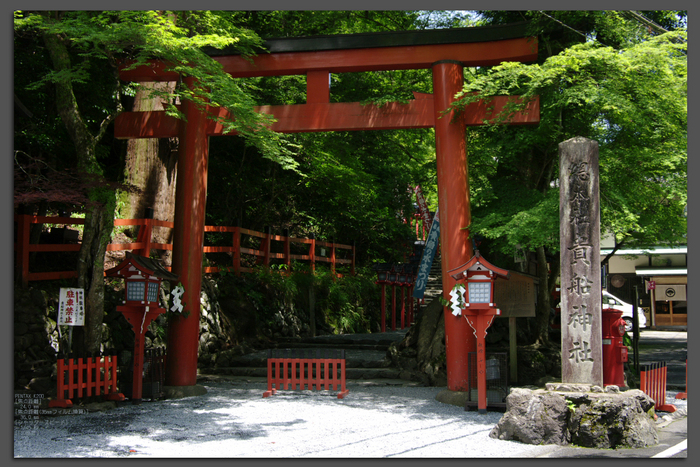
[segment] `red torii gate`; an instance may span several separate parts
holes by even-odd
[[[435,127],[439,207],[441,219],[442,276],[445,299],[456,282],[447,272],[463,264],[473,256],[469,234],[470,216],[465,126],[480,125],[496,116],[513,97],[499,97],[470,105],[461,115],[444,114],[463,87],[463,66],[493,66],[504,61],[534,61],[537,57],[537,38],[525,36],[525,23],[516,25],[438,30],[342,35],[268,40],[265,45],[269,52],[248,60],[239,55],[212,55],[232,77],[269,76],[303,74],[307,75],[307,100],[305,104],[256,107],[257,111],[273,115],[277,121],[271,128],[281,133],[420,128]],[[164,112],[123,112],[115,122],[116,138],[152,138],[179,137],[179,151],[173,245],[172,271],[179,276],[186,291],[182,299],[189,315],[169,324],[166,384],[170,386],[194,386],[196,382],[199,329],[202,252],[205,213],[208,157],[208,137],[223,135],[223,127],[187,101],[180,106],[186,121],[167,116]],[[434,94],[414,93],[415,99],[406,104],[392,103],[380,107],[355,103],[330,103],[329,73],[432,68]],[[468,353],[475,351],[476,339],[465,320],[457,318],[445,307],[445,335],[448,389],[455,391],[469,391],[467,373]],[[181,78],[158,61],[151,65],[120,72],[121,79],[134,82],[177,81]],[[539,100],[533,100],[526,109],[509,119],[509,124],[535,124],[539,122]],[[208,107],[209,115],[231,116],[225,108]],[[186,84],[191,85],[191,79],[185,78]]]

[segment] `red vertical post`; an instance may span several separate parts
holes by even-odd
[[[96,371],[95,358],[90,354],[85,360],[86,375],[87,379],[86,383],[87,393],[87,397],[93,396],[93,386],[96,386],[95,391],[95,395],[100,395],[100,386],[95,382],[99,383],[99,374],[95,375]],[[93,378],[97,375],[96,382]]]
[[[469,261],[473,254],[467,228],[470,223],[470,213],[466,142],[465,136],[466,128],[461,118],[453,112],[443,114],[453,102],[455,94],[461,91],[463,86],[463,67],[461,63],[452,61],[440,61],[432,65],[433,80],[438,192],[438,197],[440,216],[440,245],[442,260],[443,296],[449,302],[449,293],[457,282],[447,272]],[[455,391],[468,391],[468,353],[476,351],[476,340],[466,320],[454,316],[446,305],[444,310],[447,377],[448,389]]]
[[[166,386],[192,386],[196,384],[199,335],[200,302],[207,181],[208,157],[208,138],[205,132],[207,121],[206,114],[190,101],[184,101],[182,108],[186,121],[181,122],[179,140],[179,148],[176,190],[176,211],[174,223],[172,272],[178,275],[184,288],[182,301],[185,305],[184,313],[169,322],[167,345],[168,358],[166,362]],[[189,77],[186,81],[190,88],[195,82]]]
[[[307,72],[307,96],[306,103],[330,103],[330,74],[328,70],[313,70]]]
[[[83,376],[84,364],[84,358],[77,358],[77,384],[78,396],[79,398],[83,397],[83,392],[84,380]]]

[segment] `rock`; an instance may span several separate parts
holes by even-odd
[[[448,389],[444,389],[437,394],[435,398],[437,401],[448,404],[463,407],[465,407],[466,402],[469,400],[469,391],[453,391]]]
[[[490,433],[490,437],[505,440],[514,440],[529,444],[551,444],[564,445],[569,443],[584,447],[599,448],[611,448],[623,447],[638,448],[658,444],[658,432],[652,416],[650,412],[655,402],[640,390],[619,391],[617,387],[604,391],[599,386],[554,384],[550,383],[547,390],[537,389],[513,388],[506,400],[506,413]]]
[[[506,413],[490,433],[490,437],[505,440],[514,440],[533,445],[550,444],[565,445],[569,443],[571,436],[568,429],[567,421],[569,413],[565,397],[559,393],[519,388],[513,388],[506,399]]]
[[[658,444],[658,432],[652,416],[648,412],[653,406],[653,401],[645,394],[638,390],[615,393],[596,394],[590,397],[573,412],[570,423],[572,434],[572,442],[577,445],[604,449],[621,447],[638,448],[650,446]]]
[[[191,386],[164,386],[163,389],[166,399],[176,399],[188,397],[197,396],[203,395],[207,393],[207,389],[203,386],[199,385],[195,385]]]
[[[101,401],[99,402],[90,402],[85,404],[84,407],[88,412],[102,412],[107,411],[113,409],[117,407],[117,403],[113,401]]]

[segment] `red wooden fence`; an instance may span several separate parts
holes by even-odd
[[[655,411],[672,412],[676,412],[676,407],[671,404],[666,404],[666,394],[667,368],[665,362],[653,362],[655,363],[643,364],[640,368],[640,389],[655,401]]]
[[[237,274],[244,272],[251,272],[252,268],[241,266],[242,255],[253,255],[257,264],[269,266],[272,260],[281,260],[282,264],[291,265],[292,260],[301,261],[308,261],[314,271],[316,263],[328,263],[332,272],[336,273],[336,265],[349,265],[351,274],[355,274],[355,245],[347,245],[310,239],[292,238],[288,236],[272,235],[269,231],[265,233],[234,226],[205,226],[205,232],[219,232],[230,233],[232,237],[231,246],[203,246],[204,253],[230,253],[232,257],[231,270]],[[79,218],[26,215],[14,215],[17,226],[15,245],[15,268],[23,286],[32,281],[65,279],[77,277],[77,270],[45,272],[29,272],[29,258],[31,252],[78,252],[81,244],[29,244],[31,224],[84,225],[84,220]],[[136,242],[120,244],[109,244],[106,251],[118,251],[131,250],[135,253],[144,256],[150,256],[151,249],[164,250],[172,250],[173,246],[169,243],[157,243],[152,241],[152,231],[154,227],[173,228],[174,223],[153,219],[115,219],[114,223],[115,227],[126,226],[140,226]],[[242,246],[243,235],[260,239],[258,248],[250,248]],[[291,244],[308,245],[307,254],[291,254]],[[283,242],[283,253],[277,253],[271,251],[272,242]],[[208,266],[202,270],[206,273],[219,273],[224,267]],[[329,255],[316,255],[316,249],[328,249]],[[347,250],[346,258],[337,257],[338,250]]]
[[[268,397],[275,394],[278,390],[283,389],[318,390],[341,390],[337,395],[338,400],[344,398],[349,392],[346,388],[345,363],[344,350],[340,350],[339,358],[321,358],[320,350],[316,350],[316,358],[295,357],[293,351],[291,356],[288,348],[285,356],[273,355],[273,351],[268,349],[267,368],[267,377],[268,389],[263,393],[263,397]]]
[[[71,358],[65,359],[60,357],[57,361],[57,397],[49,402],[49,407],[72,407],[72,398],[77,398],[103,395],[108,400],[124,401],[125,396],[117,391],[117,356],[110,356],[82,358],[77,359]]]

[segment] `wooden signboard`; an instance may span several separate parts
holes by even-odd
[[[510,270],[508,280],[496,280],[494,283],[494,300],[497,306],[501,311],[500,317],[534,317],[536,313],[536,286],[538,279],[532,276],[519,273]]]

